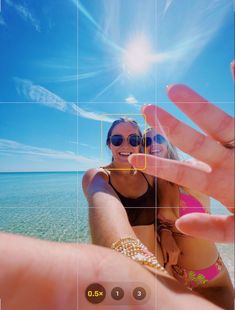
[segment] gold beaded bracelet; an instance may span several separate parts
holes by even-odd
[[[127,237],[119,240],[113,243],[111,247],[112,249],[125,255],[129,257],[139,263],[143,265],[147,265],[147,266],[155,268],[162,271],[165,271],[164,267],[161,266],[157,259],[152,253],[148,251],[147,247],[142,244],[140,240],[131,237]]]

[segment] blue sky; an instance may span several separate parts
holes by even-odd
[[[0,25],[0,171],[50,171],[85,170],[90,167],[95,167],[109,161],[111,156],[105,145],[101,145],[111,121],[117,117],[129,114],[143,125],[143,118],[135,114],[140,114],[140,106],[145,103],[155,103],[163,107],[187,123],[192,124],[168,99],[165,93],[165,85],[175,83],[183,83],[190,86],[209,100],[215,103],[229,113],[233,115],[234,87],[229,67],[234,55],[234,13],[232,0],[157,0],[92,0],[88,1],[66,0],[61,1],[49,0],[33,1],[25,0],[1,0]],[[101,121],[103,130],[101,135]]]

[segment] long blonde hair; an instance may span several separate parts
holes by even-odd
[[[173,146],[171,142],[166,138],[166,136],[163,137],[166,139],[167,143],[167,158],[169,159],[176,160],[180,160],[180,159],[175,146]],[[148,132],[154,129],[154,128],[149,127],[151,128],[148,128],[144,131],[143,136],[144,138]]]

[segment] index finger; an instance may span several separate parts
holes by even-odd
[[[234,120],[232,117],[216,106],[209,102],[190,88],[185,85],[177,84],[168,87],[168,95],[172,102],[188,116],[192,120],[206,133],[213,138],[223,144],[234,139]]]
[[[225,157],[229,149],[227,149],[217,142],[209,137],[200,133],[186,124],[177,119],[173,116],[161,108],[154,105],[148,105],[143,107],[143,112],[149,125],[154,128],[158,126],[158,119],[162,125],[163,123],[167,131],[166,134],[167,138],[176,146],[186,153],[187,153],[196,158],[211,165],[216,164],[222,160],[220,159]],[[210,154],[213,153],[213,156]]]

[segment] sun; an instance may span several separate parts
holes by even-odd
[[[143,36],[140,36],[130,41],[126,48],[123,59],[123,65],[124,71],[125,71],[132,75],[139,75],[144,74],[148,72],[151,66],[152,60],[152,52],[150,44],[147,39]]]

